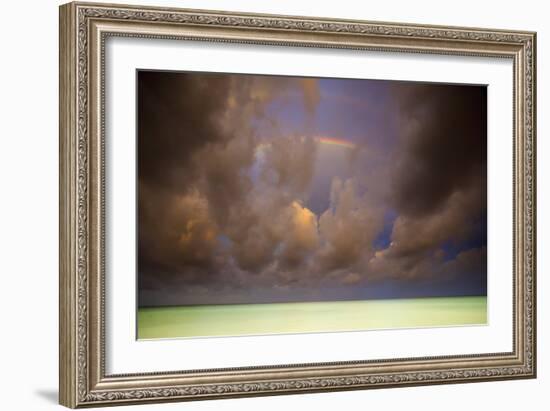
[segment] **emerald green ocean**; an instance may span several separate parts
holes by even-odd
[[[258,304],[210,305],[156,307],[138,308],[138,339],[190,337],[229,336],[296,333],[351,331],[396,328],[430,327],[468,325],[481,325],[487,323],[487,298],[483,296],[464,297],[422,298],[326,302],[314,302]]]

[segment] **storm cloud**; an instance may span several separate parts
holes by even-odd
[[[480,186],[478,192],[480,208],[485,204],[480,195],[485,192],[487,147],[486,140],[486,88],[477,86],[439,86],[401,84],[397,93],[400,104],[400,129],[401,149],[396,153],[394,173],[392,181],[394,206],[402,213],[411,216],[421,216],[441,209],[452,194],[458,191],[469,191],[473,185]]]
[[[476,230],[486,214],[487,193],[486,88],[476,86],[437,86],[404,84],[394,91],[400,102],[400,149],[394,153],[395,166],[392,171],[390,203],[398,215],[393,225],[390,246],[378,254],[378,259],[386,262],[376,261],[387,275],[415,277],[432,273],[437,268],[425,266],[426,261],[438,261],[433,257],[444,252],[444,246],[451,242],[457,244],[468,240]],[[479,273],[486,266],[485,261],[480,261]]]
[[[424,294],[450,294],[461,283],[466,294],[486,292],[486,238],[479,239],[486,213],[486,87],[383,82],[363,80],[325,80],[309,78],[145,71],[138,71],[138,253],[139,305],[288,301],[357,298],[357,290],[371,287],[369,294],[386,280],[410,281],[432,279],[437,286]],[[322,125],[326,110],[342,119],[338,135],[326,137]],[[348,115],[378,133],[357,134],[357,124],[344,121]],[[339,87],[348,94],[338,96]]]

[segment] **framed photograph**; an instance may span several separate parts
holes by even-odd
[[[535,89],[536,35],[530,32],[370,22],[70,2],[60,7],[60,403],[70,408],[138,403],[527,378],[536,377]]]

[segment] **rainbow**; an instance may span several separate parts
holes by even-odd
[[[348,149],[352,149],[356,147],[356,145],[349,141],[342,139],[330,137],[318,136],[320,137],[314,137],[312,138],[320,144],[340,147]],[[262,152],[271,146],[271,144],[266,142],[262,142],[256,146],[256,152]]]
[[[341,139],[329,137],[319,137],[315,138],[318,142],[322,144],[333,145],[337,146],[351,149],[355,148],[356,145],[352,142]]]

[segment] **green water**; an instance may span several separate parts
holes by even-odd
[[[487,324],[487,297],[482,297],[456,297],[324,302],[261,304],[212,305],[139,308],[138,313],[138,339],[187,337],[225,336],[342,331],[395,328],[428,327],[462,325]]]

